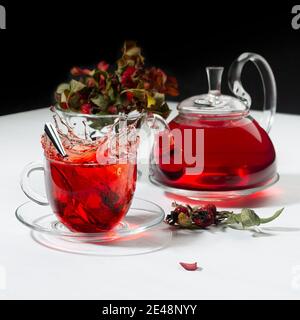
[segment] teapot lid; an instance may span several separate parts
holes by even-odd
[[[221,95],[221,87],[222,75],[224,68],[222,67],[207,67],[206,69],[208,80],[209,90],[207,94],[203,94],[196,96],[190,97],[186,99],[179,104],[177,108],[180,113],[188,113],[206,116],[226,116],[243,115],[249,111],[250,105],[249,106],[245,100],[245,102],[232,96],[226,95]]]

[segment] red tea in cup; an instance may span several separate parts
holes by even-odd
[[[110,230],[119,224],[129,210],[136,186],[137,169],[136,164],[136,147],[137,141],[133,127],[128,127],[123,125],[126,131],[115,133],[108,133],[97,139],[82,139],[75,135],[69,127],[68,134],[59,133],[62,143],[67,154],[65,158],[60,156],[47,136],[42,135],[42,143],[46,160],[44,166],[45,176],[46,192],[49,203],[54,213],[61,222],[72,231],[88,233],[96,233]],[[132,136],[130,140],[126,140],[128,134]]]
[[[45,176],[47,197],[53,211],[61,222],[71,230],[81,232],[87,232],[91,233],[105,231],[112,229],[124,218],[131,204],[135,189],[136,183],[136,163],[101,165],[96,163],[82,164],[78,163],[74,164],[61,161],[54,161],[50,159],[46,159],[45,170]]]

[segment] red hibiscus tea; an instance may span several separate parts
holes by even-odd
[[[192,132],[191,139],[187,140],[188,144],[184,143],[179,147],[172,143],[172,139],[170,139],[170,146],[167,151],[163,147],[161,141],[158,141],[154,149],[155,156],[157,160],[152,163],[152,173],[155,180],[165,185],[180,189],[221,191],[243,189],[251,188],[259,186],[273,177],[276,173],[275,151],[272,143],[266,132],[251,118],[243,118],[238,120],[226,121],[214,121],[190,120],[183,123],[178,123],[174,119],[170,124],[170,129],[177,129],[184,136],[189,129]],[[195,163],[188,164],[184,162],[184,157],[182,154],[182,163],[175,162],[174,158],[184,152],[194,154],[198,152],[196,146],[198,142],[196,136],[196,129],[202,129],[203,137],[203,162],[200,174],[188,174],[187,169],[195,166]],[[169,152],[170,163],[163,163],[165,152]]]
[[[53,211],[62,223],[72,231],[87,232],[99,232],[109,230],[116,226],[125,216],[130,206],[135,189],[136,181],[136,166],[134,163],[109,165],[87,164],[74,164],[56,161],[46,160],[45,175],[47,196]]]
[[[113,161],[108,161],[104,159],[109,152],[109,146],[107,137],[93,141],[80,140],[69,132],[67,136],[60,133],[61,139],[68,156],[65,159],[58,155],[52,144],[46,136],[42,136],[42,143],[45,153],[46,160],[45,167],[45,176],[47,197],[53,211],[61,222],[72,231],[88,233],[96,233],[110,230],[119,224],[129,210],[136,186],[136,179],[137,175],[135,149],[130,149],[130,156],[120,158],[114,157]]]

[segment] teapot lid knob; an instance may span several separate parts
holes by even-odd
[[[225,95],[221,94],[221,88],[222,76],[224,69],[222,66],[208,66],[206,70],[208,82],[208,93],[188,98],[180,103],[178,107],[178,112],[197,114],[199,115],[210,116],[243,115],[248,112],[249,107],[240,100],[232,96]]]
[[[195,99],[194,103],[198,105],[202,105],[213,106],[219,103],[220,102],[218,97],[221,96],[221,88],[222,76],[224,69],[224,67],[218,66],[208,66],[210,67],[206,67],[206,70],[208,82],[208,98],[210,99]]]
[[[224,67],[210,66],[212,67],[206,67],[207,78],[208,78],[209,93],[215,95],[221,95],[221,88],[222,76],[224,69]]]

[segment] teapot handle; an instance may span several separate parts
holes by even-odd
[[[250,108],[251,102],[251,98],[245,90],[242,85],[241,80],[241,75],[244,65],[249,61],[253,62],[259,72],[263,84],[264,96],[263,114],[262,118],[260,122],[261,126],[268,132],[270,131],[275,113],[276,112],[277,98],[276,82],[271,68],[267,61],[261,56],[257,54],[253,53],[243,53],[233,62],[229,70],[228,75],[228,81],[230,90],[239,98]]]

